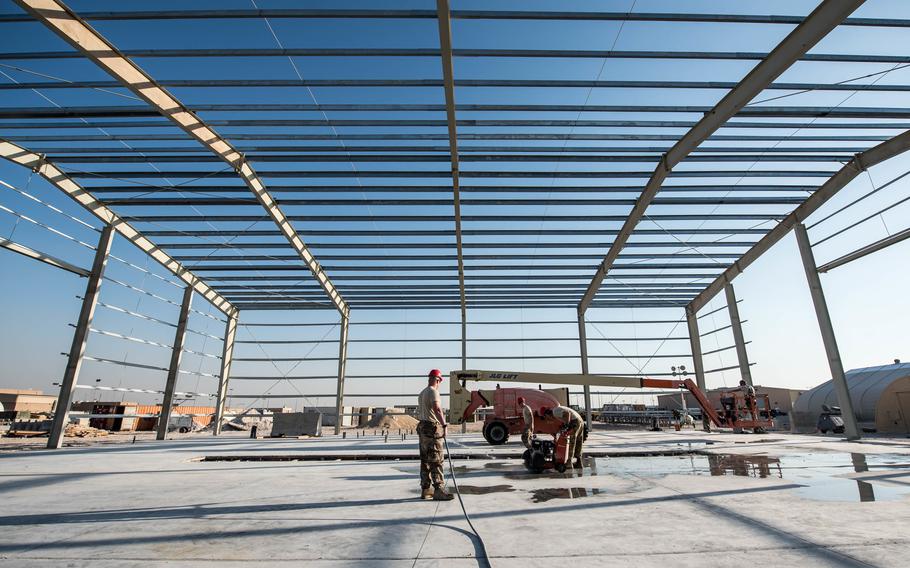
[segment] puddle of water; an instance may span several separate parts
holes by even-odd
[[[549,501],[553,499],[577,499],[601,494],[603,490],[595,488],[590,488],[575,487],[571,488],[554,488],[531,490],[532,502],[539,503]]]
[[[591,496],[603,493],[627,493],[640,491],[650,486],[646,480],[673,475],[728,476],[780,479],[803,486],[793,491],[799,496],[811,500],[868,502],[898,500],[910,493],[910,456],[894,454],[871,455],[840,453],[817,453],[778,456],[727,454],[668,456],[646,456],[603,458],[586,458],[582,469],[570,469],[563,473],[548,470],[540,474],[532,474],[517,460],[455,467],[458,479],[498,478],[519,481],[576,479],[597,476],[610,476],[635,481],[632,485],[619,490],[572,488],[538,490],[532,493],[533,502]],[[406,466],[395,469],[418,475],[418,468]],[[489,492],[497,492],[502,488],[514,489],[509,485],[493,485]],[[465,492],[488,489],[481,486],[469,486]]]
[[[874,455],[834,453],[779,456],[726,454],[685,456],[681,457],[613,458],[603,471],[617,475],[630,475],[640,477],[663,477],[667,475],[688,475],[733,476],[783,479],[802,485],[796,492],[799,496],[813,500],[866,502],[896,500],[910,493],[910,457],[899,455]],[[871,476],[855,479],[851,473],[880,472],[883,477]]]
[[[475,486],[459,484],[458,490],[461,494],[468,495],[483,495],[493,493],[515,492],[515,489],[510,485],[479,486]]]

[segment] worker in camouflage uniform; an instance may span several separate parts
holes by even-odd
[[[531,446],[531,439],[534,433],[534,423],[533,412],[529,405],[527,405],[525,397],[518,397],[517,402],[518,406],[522,413],[524,425],[521,437],[523,445],[530,449]]]
[[[441,405],[441,399],[438,388],[443,379],[441,371],[434,369],[428,374],[428,386],[419,393],[417,409],[419,444],[420,454],[421,498],[427,500],[448,501],[454,497],[446,491],[443,473],[444,448],[443,439],[446,434],[447,425]]]
[[[580,414],[574,410],[568,407],[559,405],[552,408],[541,408],[539,412],[542,418],[552,417],[558,420],[562,425],[559,431],[565,434],[568,438],[567,458],[570,462],[567,466],[581,468],[582,466],[582,450],[584,438],[584,422]]]

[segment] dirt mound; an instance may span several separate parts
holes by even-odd
[[[105,430],[74,424],[68,424],[63,435],[67,437],[92,438],[108,436],[109,432]]]
[[[415,429],[418,423],[417,419],[411,416],[405,415],[403,409],[395,408],[386,408],[381,415],[376,416],[366,424],[365,428],[382,429],[395,430],[399,429],[406,430],[411,430]]]

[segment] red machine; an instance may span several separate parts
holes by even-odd
[[[557,420],[540,418],[537,414],[541,407],[553,407],[566,403],[566,389],[541,390],[522,388],[500,388],[493,390],[484,390],[470,391],[470,402],[457,423],[466,421],[478,408],[493,406],[493,413],[486,416],[483,431],[484,438],[492,445],[500,445],[507,442],[510,435],[519,434],[524,430],[524,421],[521,410],[516,402],[519,397],[524,397],[527,404],[535,414],[534,421],[534,433],[556,434],[561,425]]]
[[[738,389],[735,390],[720,393],[720,411],[715,425],[737,429],[749,429],[758,434],[763,433],[772,426],[771,409],[769,398],[767,394],[757,394],[753,397],[747,397]]]
[[[749,429],[759,434],[772,425],[767,395],[758,395],[748,403],[740,391],[728,392],[719,412],[701,391],[693,380],[656,379],[622,376],[575,374],[553,374],[529,372],[511,372],[476,370],[453,371],[450,375],[450,421],[455,424],[461,423],[473,414],[476,409],[485,406],[494,406],[494,413],[486,419],[484,435],[488,442],[495,445],[506,443],[510,434],[521,432],[524,423],[516,404],[517,396],[525,396],[528,403],[535,411],[542,405],[553,406],[552,395],[565,393],[565,389],[557,389],[547,392],[532,389],[510,388],[491,391],[469,391],[466,386],[467,381],[536,383],[634,388],[686,389],[694,396],[706,418],[716,426]],[[561,425],[535,418],[535,433],[556,434]]]
[[[530,447],[524,452],[522,457],[526,468],[531,472],[536,474],[548,469],[555,469],[560,473],[565,471],[570,457],[568,453],[568,433],[560,431],[554,435],[553,441],[536,437],[530,441]]]

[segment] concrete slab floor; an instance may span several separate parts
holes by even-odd
[[[519,452],[517,443],[491,449],[475,434],[450,436],[451,451],[477,457],[455,463],[464,501],[496,567],[546,566],[567,561],[603,566],[693,566],[769,563],[777,566],[904,567],[910,546],[910,440],[878,438],[852,444],[832,438],[771,433],[760,436],[692,432],[594,432],[586,448],[619,457],[590,459],[580,472],[529,475],[518,460],[498,458]],[[456,502],[440,503],[419,501],[416,461],[200,461],[210,455],[248,459],[265,456],[404,456],[415,452],[416,439],[386,441],[381,437],[292,440],[252,440],[239,436],[193,436],[168,441],[0,454],[0,488],[4,513],[0,520],[0,566],[231,566],[263,560],[279,565],[407,567],[412,566],[478,566],[478,546]],[[685,455],[623,456],[627,452],[663,454],[671,450]]]

